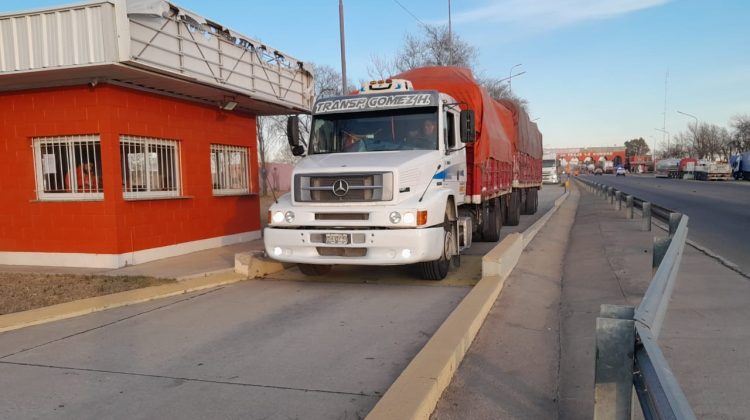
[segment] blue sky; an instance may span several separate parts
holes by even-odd
[[[517,70],[527,72],[513,80],[513,91],[529,100],[531,118],[537,118],[547,147],[601,146],[618,145],[633,137],[644,137],[650,145],[662,140],[662,133],[654,129],[663,125],[665,74],[669,70],[666,129],[673,134],[684,130],[693,120],[675,112],[680,110],[697,116],[700,121],[727,127],[733,114],[750,114],[750,24],[750,2],[742,0],[452,0],[453,30],[479,49],[479,67],[485,76],[505,78],[513,65],[523,63]],[[215,1],[179,0],[177,4],[298,58],[340,69],[337,0]],[[345,0],[348,75],[352,80],[368,79],[367,66],[373,55],[393,56],[402,44],[405,33],[419,32],[419,23],[393,0],[364,1]],[[447,21],[447,0],[398,0],[424,23],[442,23]],[[0,10],[7,11],[67,3],[53,0],[0,1]]]

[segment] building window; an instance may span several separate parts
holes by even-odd
[[[129,136],[120,136],[121,154],[121,164],[123,184],[123,196],[127,199],[175,197],[180,195],[180,162],[178,141]]]
[[[33,143],[35,161],[37,196],[39,200],[103,200],[103,192],[100,139],[98,135],[87,135],[85,136],[69,136],[34,138]]]
[[[248,149],[244,147],[224,145],[212,144],[210,157],[211,163],[211,170],[213,190],[214,195],[223,195],[246,194],[250,192],[248,157]]]

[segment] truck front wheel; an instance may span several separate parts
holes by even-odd
[[[436,260],[419,263],[421,277],[426,280],[442,280],[447,276],[450,266],[451,260],[457,253],[457,251],[453,234],[452,224],[457,222],[451,222],[446,215],[445,220],[443,225],[444,229],[442,251],[440,257]]]
[[[303,264],[299,263],[301,264],[297,264],[300,271],[304,274],[308,276],[319,276],[327,274],[331,271],[332,265],[310,264]]]

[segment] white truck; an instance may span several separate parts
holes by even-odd
[[[543,183],[554,184],[559,184],[561,181],[562,168],[560,162],[555,153],[545,153],[543,157],[542,164],[542,177]]]
[[[513,189],[513,159],[509,139],[490,138],[491,133],[502,128],[487,129],[486,124],[497,121],[494,108],[484,109],[483,123],[475,120],[474,110],[480,114],[484,90],[475,90],[475,96],[455,98],[444,92],[452,87],[449,82],[443,90],[414,90],[411,80],[389,79],[372,82],[355,95],[319,99],[313,108],[307,155],[294,167],[291,191],[270,207],[264,237],[266,253],[275,260],[296,263],[306,275],[324,275],[336,264],[372,265],[401,265],[418,263],[423,279],[440,280],[446,276],[450,267],[460,265],[460,251],[471,246],[472,240],[497,241],[503,221],[536,211],[536,188]],[[290,146],[296,155],[305,154],[305,148],[300,144],[298,118],[291,116],[287,128]],[[455,91],[474,87],[451,68],[429,68],[426,75],[440,74],[443,82],[454,77],[459,81]],[[506,173],[488,169],[501,168],[501,163],[490,163],[492,153],[487,142],[505,142],[499,146],[507,161]]]
[[[694,166],[694,178],[697,180],[732,180],[732,167],[727,163],[718,163],[705,160],[699,160]]]

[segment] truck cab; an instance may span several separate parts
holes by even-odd
[[[542,177],[543,183],[552,184],[559,184],[561,181],[562,168],[560,162],[557,158],[556,154],[544,154],[542,162]]]
[[[290,144],[296,154],[307,154],[293,170],[291,192],[279,198],[269,209],[269,225],[264,232],[266,253],[275,260],[298,263],[303,274],[324,275],[334,264],[381,265],[420,264],[423,278],[444,279],[451,262],[456,265],[461,249],[470,246],[471,223],[459,218],[458,207],[467,200],[466,189],[467,177],[465,144],[474,141],[473,113],[462,109],[451,96],[435,91],[413,90],[408,80],[390,79],[372,82],[355,95],[319,99],[314,106],[310,126],[310,136],[306,152],[300,144],[297,118],[291,116],[288,127]]]

